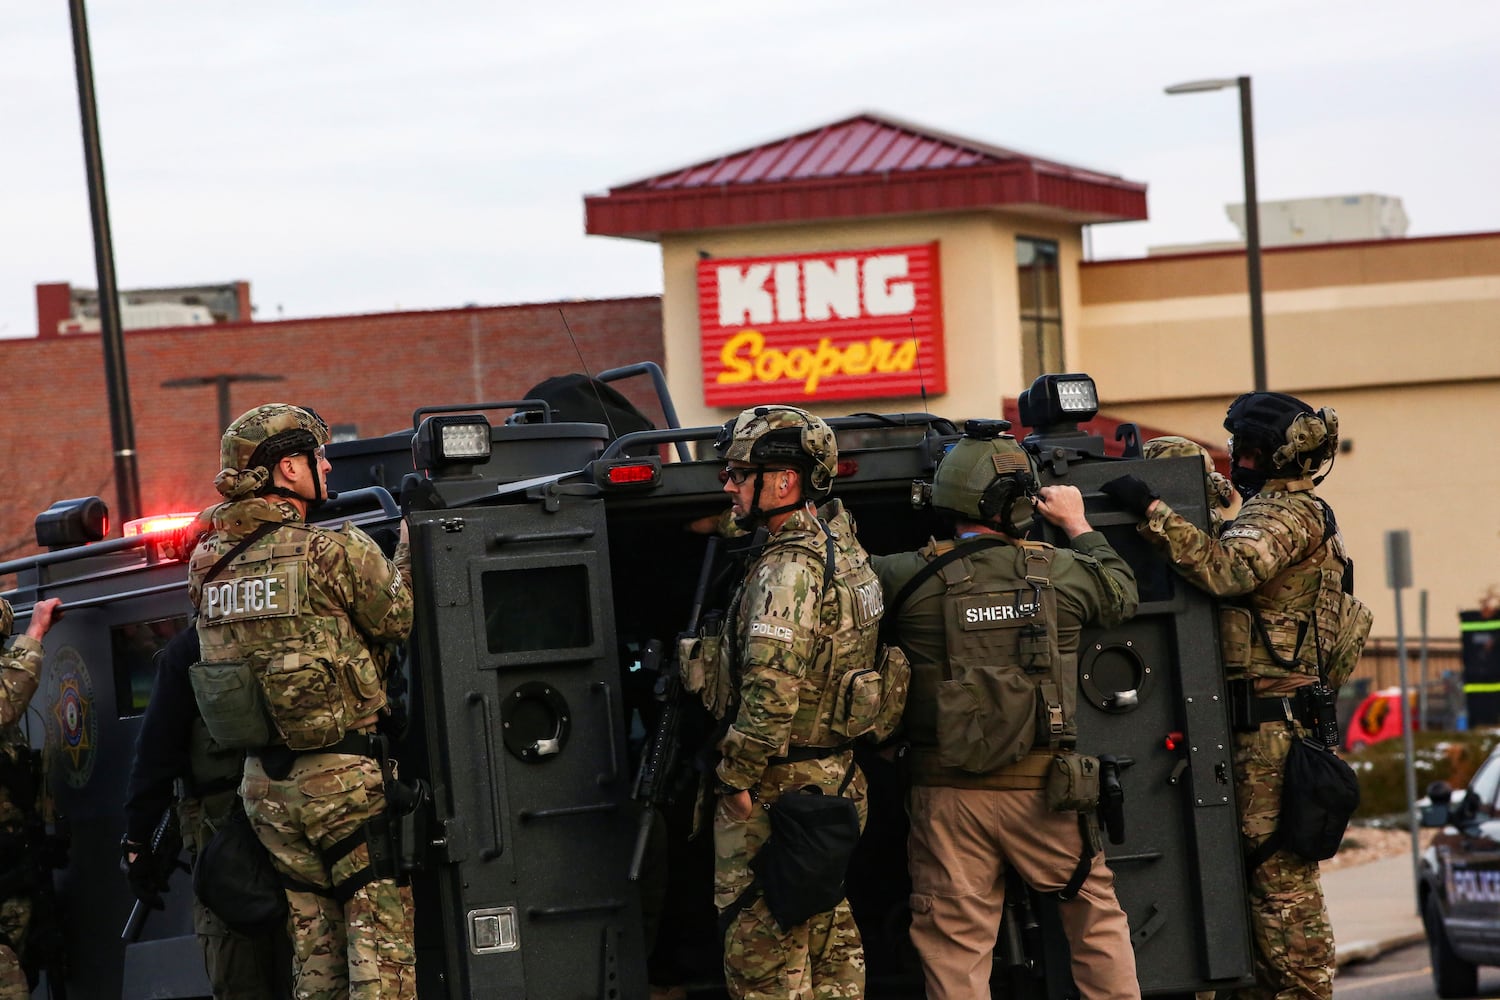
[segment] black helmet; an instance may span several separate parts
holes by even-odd
[[[1245,448],[1259,449],[1268,467],[1263,470],[1274,475],[1307,474],[1320,467],[1334,455],[1338,440],[1338,422],[1336,412],[1327,406],[1315,412],[1309,405],[1293,396],[1276,392],[1251,392],[1239,396],[1228,408],[1223,427],[1231,433],[1230,449],[1236,460]]]

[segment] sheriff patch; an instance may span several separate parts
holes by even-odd
[[[298,610],[296,575],[288,570],[281,570],[205,585],[202,592],[200,611],[205,624],[217,624],[271,617],[293,617]]]
[[[1013,626],[1035,617],[1040,607],[1029,591],[1024,593],[1027,600],[1022,600],[1022,592],[984,595],[959,602],[960,625],[965,630],[982,629]]]
[[[1231,526],[1219,536],[1221,540],[1236,538],[1242,538],[1250,540],[1259,540],[1263,534],[1261,529],[1249,526]]]
[[[756,621],[750,625],[750,637],[767,639],[788,646],[792,646],[794,634],[792,629],[787,626],[770,622]]]

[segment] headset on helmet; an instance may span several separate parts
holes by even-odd
[[[763,405],[744,410],[734,419],[725,423],[715,442],[716,453],[727,461],[738,461],[761,467],[772,466],[793,467],[804,473],[807,494],[816,498],[827,495],[837,474],[838,454],[835,434],[824,420],[804,410],[786,405]]]
[[[1020,538],[1030,526],[1033,518],[1032,498],[1038,489],[1032,458],[1011,435],[1004,433],[1011,426],[1004,420],[971,420],[966,422],[963,435],[939,462],[931,489],[931,506],[975,522],[996,524],[1008,535]]]
[[[1290,395],[1274,392],[1253,392],[1242,394],[1228,408],[1223,426],[1232,434],[1231,451],[1237,456],[1245,446],[1259,449],[1269,465],[1268,472],[1310,474],[1335,456],[1338,442],[1338,422],[1336,413],[1330,406],[1314,411],[1308,404]]]
[[[312,409],[283,403],[272,403],[259,406],[243,414],[229,425],[221,439],[221,470],[214,483],[221,494],[230,499],[239,499],[268,491],[272,469],[283,456],[306,453],[311,463],[318,448],[328,443],[331,438],[327,424]]]

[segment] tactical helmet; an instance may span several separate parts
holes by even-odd
[[[1259,449],[1269,465],[1268,472],[1275,474],[1299,473],[1305,476],[1335,455],[1338,439],[1338,423],[1335,411],[1328,407],[1315,411],[1307,404],[1293,396],[1275,392],[1252,392],[1240,395],[1228,408],[1223,427],[1231,433],[1230,451],[1237,457],[1245,446]]]
[[[0,643],[10,636],[14,621],[13,611],[9,603],[0,597]]]
[[[1031,497],[1037,489],[1035,470],[1030,456],[1011,435],[1003,432],[1011,426],[1005,420],[971,420],[965,423],[964,434],[941,460],[937,468],[931,490],[931,505],[977,523],[997,522],[1007,534],[1018,537],[1026,531],[1032,520]]]
[[[229,425],[221,438],[221,471],[214,482],[220,493],[231,500],[255,494],[270,481],[270,470],[283,456],[304,453],[311,454],[331,440],[328,426],[316,412],[308,408],[282,403],[272,403],[259,406],[245,413]]]
[[[837,473],[838,456],[836,439],[832,429],[823,419],[799,408],[776,404],[748,408],[723,426],[715,443],[715,450],[725,461],[738,461],[758,466],[788,466],[803,472],[808,494],[817,498],[827,494]]]
[[[1235,494],[1228,478],[1216,471],[1212,457],[1208,449],[1187,438],[1173,435],[1165,435],[1148,440],[1142,447],[1142,454],[1145,459],[1184,457],[1198,457],[1204,464],[1205,485],[1212,513],[1218,514],[1213,508],[1226,508],[1231,506]]]

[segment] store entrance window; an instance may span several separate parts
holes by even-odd
[[[1019,236],[1016,243],[1020,310],[1020,322],[1023,384],[1028,384],[1041,374],[1064,372],[1064,366],[1060,300],[1060,282],[1058,262],[1058,244],[1054,241]]]

